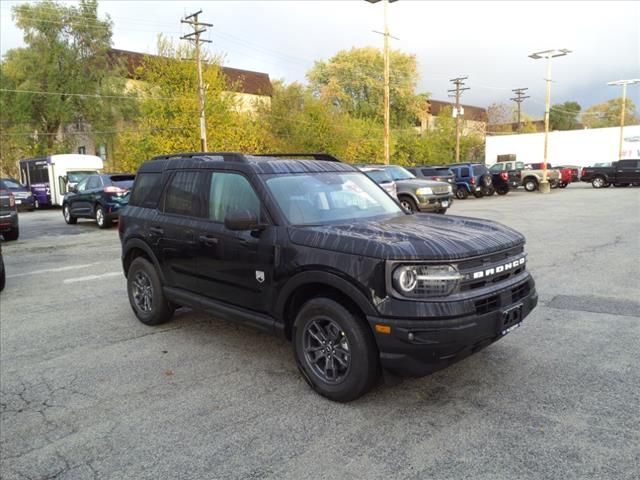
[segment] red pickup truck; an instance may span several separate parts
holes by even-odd
[[[566,167],[554,167],[549,163],[547,163],[547,170],[554,170],[559,172],[559,178],[557,186],[561,188],[566,188],[572,181],[574,173],[573,174],[572,168]],[[534,169],[543,169],[543,163],[534,163],[529,165]]]

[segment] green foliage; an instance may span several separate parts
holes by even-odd
[[[594,105],[585,110],[581,117],[582,123],[589,128],[599,128],[619,126],[622,109],[622,97]],[[640,119],[636,114],[636,107],[633,101],[627,99],[625,103],[625,124],[629,125],[640,124]]]
[[[119,114],[119,104],[110,99],[91,95],[122,94],[123,79],[116,68],[109,64],[107,53],[111,42],[111,21],[97,18],[97,0],[81,0],[77,6],[57,3],[51,0],[45,0],[33,4],[24,3],[13,8],[13,16],[17,26],[23,30],[26,47],[8,51],[1,65],[0,88],[11,90],[22,90],[40,93],[1,92],[0,97],[1,112],[0,119],[3,129],[2,146],[2,157],[9,156],[15,161],[13,155],[57,153],[68,148],[69,139],[65,127],[83,121],[97,127],[112,125]]]
[[[341,51],[327,61],[318,61],[307,74],[311,89],[315,95],[344,112],[358,118],[375,120],[382,123],[383,116],[384,79],[383,74],[384,61],[382,52],[376,48],[367,47]],[[415,56],[395,50],[390,50],[390,106],[391,116],[390,121],[393,126],[405,126],[413,123],[415,119],[425,107],[424,99],[414,94],[418,76]]]
[[[549,115],[549,120],[550,130],[572,130],[578,128],[579,124],[578,120],[578,116],[581,110],[581,106],[576,102],[568,101],[561,104],[556,104],[551,107]]]

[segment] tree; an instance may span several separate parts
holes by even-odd
[[[503,103],[492,103],[487,109],[487,117],[488,121],[487,125],[487,129],[492,132],[509,132],[513,131],[512,124],[514,121],[514,109],[511,105]]]
[[[599,128],[619,126],[622,107],[622,98],[616,98],[605,102],[593,105],[584,111],[581,117],[582,123],[589,128]],[[626,99],[625,116],[625,124],[628,125],[640,124],[640,119],[636,114],[636,107],[633,101]]]
[[[50,0],[44,0],[35,4],[24,3],[13,8],[13,17],[18,27],[23,30],[26,47],[7,51],[1,66],[0,87],[2,112],[0,117],[3,129],[11,130],[16,138],[21,131],[23,150],[42,154],[65,149],[65,126],[73,123],[84,122],[94,125],[112,124],[118,108],[105,94],[121,94],[123,83],[110,63],[107,54],[111,44],[112,26],[110,19],[100,20],[97,14],[97,0],[81,0],[77,6],[70,6]]]
[[[343,112],[362,119],[370,119],[382,122],[383,116],[384,79],[383,74],[383,53],[372,46],[341,51],[327,61],[318,61],[307,74],[311,89],[315,95],[338,108]],[[410,55],[396,50],[390,50],[390,110],[391,114],[390,123],[394,126],[404,126],[412,124],[426,106],[423,98],[415,96],[415,89],[418,78],[416,59],[414,55]]]
[[[579,124],[578,120],[578,116],[581,110],[581,106],[577,102],[571,101],[567,101],[562,104],[556,104],[551,107],[549,115],[549,120],[550,130],[572,130],[578,128]]]

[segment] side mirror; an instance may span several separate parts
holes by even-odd
[[[224,222],[225,226],[228,230],[237,231],[258,230],[265,227],[260,224],[257,216],[252,212],[248,210],[238,210],[230,213],[226,216]]]

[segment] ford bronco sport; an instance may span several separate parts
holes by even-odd
[[[538,303],[534,282],[527,269],[523,235],[495,222],[469,218],[405,212],[380,186],[355,168],[325,155],[311,155],[312,159],[230,153],[194,153],[158,157],[143,164],[138,171],[128,206],[121,211],[119,226],[123,265],[130,304],[139,321],[151,326],[168,322],[178,305],[207,310],[220,318],[247,323],[292,340],[296,363],[304,379],[319,393],[335,401],[350,401],[366,393],[377,381],[382,371],[386,377],[427,375],[483,348],[516,328]]]

